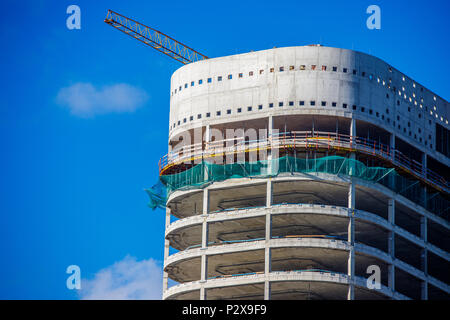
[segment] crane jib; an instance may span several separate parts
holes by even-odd
[[[122,15],[111,10],[108,10],[107,16],[104,22],[110,25],[120,31],[136,39],[166,55],[184,64],[198,61],[208,59],[208,57],[202,54],[161,32]]]

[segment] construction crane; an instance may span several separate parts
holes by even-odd
[[[202,54],[163,33],[111,10],[108,10],[107,16],[104,22],[115,28],[136,39],[155,49],[184,64],[198,61],[208,59],[208,57]]]

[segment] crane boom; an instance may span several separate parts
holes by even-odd
[[[107,16],[104,22],[117,29],[161,52],[182,63],[186,64],[197,61],[208,59],[208,57],[200,53],[163,33],[152,28],[144,25],[136,21],[111,10],[108,10]]]

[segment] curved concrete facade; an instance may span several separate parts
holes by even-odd
[[[363,53],[345,49],[316,46],[304,46],[272,49],[206,60],[186,65],[175,71],[171,78],[170,137],[186,130],[210,124],[229,122],[258,118],[266,114],[329,114],[369,121],[401,137],[412,144],[420,146],[448,165],[450,160],[436,152],[432,142],[435,136],[434,123],[438,122],[448,128],[449,110],[449,103],[380,59]],[[278,107],[281,101],[284,108]],[[310,106],[312,101],[316,102],[314,106]],[[305,105],[298,105],[302,100]],[[406,106],[411,105],[411,112]],[[293,106],[289,106],[289,102],[293,102]],[[252,111],[247,111],[250,105]],[[396,122],[396,116],[401,117]]]
[[[172,75],[171,83],[169,153],[159,167],[162,175],[182,172],[192,166],[181,156],[208,161],[217,150],[208,153],[210,144],[225,141],[227,129],[255,129],[267,139],[265,159],[275,159],[284,155],[318,158],[335,155],[364,162],[368,165],[395,169],[403,176],[423,186],[424,202],[405,196],[378,183],[347,176],[318,173],[286,173],[273,177],[229,179],[182,190],[173,190],[167,199],[163,299],[449,299],[448,271],[450,264],[449,246],[438,239],[449,238],[448,210],[428,205],[431,193],[448,200],[448,185],[445,170],[450,165],[449,158],[436,145],[437,124],[448,130],[449,103],[378,58],[350,50],[318,46],[304,46],[273,49],[205,60],[183,66]],[[329,142],[311,148],[309,143],[295,141],[295,131],[319,136]],[[380,269],[380,286],[372,289],[367,283],[370,265]],[[294,141],[273,146],[274,132],[294,132]],[[360,140],[369,141],[362,149],[357,145]],[[169,288],[168,278],[180,283]],[[343,145],[340,136],[349,137]]]

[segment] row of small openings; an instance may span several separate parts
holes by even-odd
[[[425,113],[429,113],[431,117],[435,116],[434,117],[442,122],[444,122],[448,125],[448,119],[444,119],[444,117],[438,115],[436,105],[433,105],[433,108],[430,110],[428,110],[428,107],[423,105],[424,100],[421,96],[420,100],[419,104],[416,99],[414,102],[412,98],[407,96],[406,94],[402,94],[402,91],[398,90],[398,94],[401,98],[403,96],[404,100],[410,101],[408,102],[415,105],[413,106],[419,106],[420,108],[425,110]],[[400,100],[397,100],[397,106],[400,106]],[[408,106],[408,107],[408,112],[412,111],[410,106]],[[414,92],[413,94],[413,98],[417,97],[416,96]],[[421,118],[421,114],[419,113],[418,115],[420,119]],[[402,88],[403,92],[405,89],[403,86]]]
[[[430,142],[432,141],[432,135],[430,134],[429,133],[427,137],[423,129],[420,127],[417,128],[417,133],[413,133],[410,128],[411,128],[411,123],[412,122],[408,121],[406,126],[402,127],[400,123],[397,123],[397,129],[401,131],[403,131],[404,134],[408,134],[410,137],[414,137],[414,139],[419,141],[420,143],[424,142],[425,146],[429,145],[428,144],[428,139]],[[397,115],[397,121],[400,122],[400,115]],[[424,136],[424,138],[421,137],[423,136],[418,136],[418,134]],[[432,143],[431,143],[430,144],[430,148],[432,148]],[[395,128],[395,120],[393,124]]]
[[[430,110],[430,115],[433,116],[434,115],[436,119],[439,119],[447,124],[448,124],[448,119],[444,119],[441,115],[440,118],[436,112],[437,110],[436,105],[433,106],[434,112]],[[412,103],[414,97],[414,105],[418,105],[415,92],[413,92],[411,96],[408,97],[404,92],[403,95],[404,99]],[[382,83],[383,87],[386,85],[386,81],[381,79],[380,77],[377,77],[377,83]],[[183,86],[179,86],[177,90],[177,87],[172,93],[172,95],[182,90]],[[389,77],[387,86],[389,90],[391,87],[392,79]],[[310,65],[310,70],[319,70],[316,65]],[[206,83],[212,83],[213,79],[214,78],[210,77],[206,79]],[[331,71],[336,72],[338,71],[338,67],[336,66],[331,67]],[[342,73],[348,73],[350,69],[346,68],[342,68]],[[422,96],[420,99],[420,108],[423,108],[423,102],[424,100]],[[306,65],[300,65],[299,70],[306,70]],[[322,64],[321,69],[323,71],[327,71],[327,66]],[[369,81],[374,79],[373,73],[368,75]],[[217,76],[217,81],[220,82],[223,80],[223,76]],[[233,79],[233,74],[229,74],[226,79],[230,80]],[[357,70],[352,68],[352,74],[357,76]],[[238,78],[244,78],[244,73],[238,73]],[[285,71],[285,67],[281,66],[278,71],[281,72]],[[292,70],[296,70],[295,66],[292,65],[287,69]],[[203,79],[198,79],[198,85],[203,84]],[[274,66],[268,70],[271,73],[275,71]],[[365,78],[366,72],[362,71],[360,75]],[[258,74],[263,74],[265,69],[260,69]],[[247,74],[250,76],[253,76],[255,72],[251,71]],[[191,81],[190,84],[191,87],[195,86],[195,81]],[[188,83],[184,83],[184,89],[189,87]],[[402,75],[402,80],[406,81],[405,75]],[[413,82],[413,88],[417,88],[415,82]],[[401,97],[402,92],[398,89],[398,93]],[[392,73],[392,68],[390,67],[387,69]],[[402,91],[405,91],[405,87],[402,85]],[[396,88],[395,85],[392,90],[395,92]],[[423,92],[423,87],[421,87],[419,91]],[[433,100],[436,101],[436,96],[433,96]],[[389,98],[389,94],[386,94],[387,98]]]
[[[344,103],[340,106],[344,109],[350,109],[350,108],[354,111],[358,111],[363,113],[367,112],[369,115],[373,115],[378,118],[392,126],[401,130],[402,128],[400,124],[397,124],[395,120],[391,122],[391,119],[387,115],[389,111],[388,107],[386,110],[386,115],[372,109],[361,106],[358,109],[357,105],[352,105],[351,107],[346,103]],[[303,106],[308,105],[313,107],[316,106],[326,107],[331,105],[331,107],[337,107],[337,102],[333,102],[329,105],[327,101],[321,101],[317,105],[315,100],[307,101],[303,100],[298,101],[298,106]],[[169,129],[171,130],[178,126],[188,122],[188,118],[183,118],[183,120],[178,120],[178,122],[171,125]],[[231,115],[233,110],[231,109],[226,109],[224,114]],[[236,113],[242,113],[244,109],[241,107],[236,108]],[[214,114],[218,117],[222,116],[222,112],[223,111],[219,110]],[[253,106],[248,106],[246,109],[248,113],[253,111]],[[429,145],[427,139],[418,138],[421,143],[423,139],[425,143],[425,145]],[[293,106],[295,105],[294,101],[289,101],[286,106]],[[211,111],[204,114],[206,118],[211,118]],[[278,104],[278,107],[282,107],[286,105],[281,100]],[[263,110],[263,106],[264,105],[260,104],[257,106],[257,110]],[[274,103],[269,103],[267,108],[274,108]],[[202,119],[202,114],[197,114],[195,119]],[[195,116],[191,115],[189,118],[189,121],[193,121]],[[403,128],[403,132],[406,134],[407,133],[406,128]],[[409,129],[408,134],[412,137],[412,133]],[[415,133],[413,138],[417,140],[417,136]],[[400,120],[398,115],[396,120]],[[410,122],[408,122],[408,127],[410,127]],[[430,148],[432,148],[432,144],[430,142]],[[419,128],[419,133],[421,133],[421,129]],[[431,142],[431,137],[429,134],[429,138]]]
[[[170,94],[173,95],[180,91],[184,88],[186,89],[190,87],[194,87],[197,81],[198,86],[204,83],[203,79],[200,79],[196,81],[190,81],[190,84],[186,83],[177,87],[174,91]],[[332,66],[330,70],[326,65],[322,65],[320,69],[317,65],[310,65],[309,70],[316,70],[338,72],[338,66]],[[298,70],[307,70],[307,65],[302,65],[297,69],[292,65],[287,68],[283,66],[279,67],[278,70],[280,72],[287,70],[293,71]],[[347,68],[342,68],[342,73],[349,73],[351,69]],[[214,78],[210,77],[206,79],[206,83],[212,83]],[[250,77],[255,75],[255,71],[249,71],[248,76]],[[217,81],[220,82],[224,79],[223,76],[217,76]],[[233,75],[229,74],[225,79],[231,80],[233,79]],[[357,76],[357,70],[352,68],[352,74]],[[244,78],[244,73],[238,73],[238,78]],[[265,70],[261,69],[257,72],[261,75],[264,74]],[[275,72],[275,68],[269,68],[269,73]],[[365,78],[366,72],[362,71],[360,75]],[[373,75],[369,75],[370,79],[372,79]]]
[[[422,118],[424,114],[426,115],[428,110],[428,109],[425,105],[425,113],[422,111],[424,110],[419,110],[417,111],[417,115],[418,119],[422,119]],[[428,120],[426,123],[430,126],[432,126],[432,121],[433,120],[429,119]],[[411,107],[409,104],[407,107],[407,111],[410,112],[412,111]],[[397,100],[396,103],[397,106],[400,106],[401,104],[400,100]],[[430,112],[430,117],[433,118],[432,114],[434,113]],[[423,107],[424,106],[420,105],[420,108],[423,109]],[[445,120],[446,124],[448,124],[448,120]],[[387,98],[389,98],[389,96],[390,95],[386,94]],[[441,119],[442,122],[444,120],[442,116]],[[386,111],[388,114],[388,109]],[[435,109],[436,111],[436,107],[434,107]]]
[[[423,111],[419,110],[418,109],[417,115],[418,119],[422,119],[423,115],[423,114],[427,115],[428,109],[425,105],[425,114]],[[429,118],[427,122],[425,123],[428,124],[430,126],[432,126],[432,120]],[[408,106],[407,109],[408,112],[411,112],[411,106]],[[400,100],[397,100],[397,106],[400,106]],[[432,118],[433,118],[433,114],[431,110],[430,112],[430,117]],[[448,120],[446,118],[445,123],[448,124]],[[444,120],[442,116],[441,119],[442,122]],[[420,108],[423,109],[422,105],[421,104]],[[436,108],[435,106],[434,108]],[[399,117],[398,115],[397,117]]]
[[[413,89],[411,89],[411,95],[407,95],[406,91],[407,91],[404,85],[401,86],[401,91],[399,88],[398,91],[394,85],[391,89],[392,80],[390,77],[387,84],[385,80],[383,80],[377,77],[377,82],[383,84],[381,85],[386,86],[394,92],[397,91],[398,95],[411,104],[414,104],[414,106],[418,106],[428,112],[428,107],[424,105],[424,98],[421,96],[418,103],[418,98],[415,91],[414,91],[417,87],[416,83],[412,80],[412,85]],[[448,120],[443,117],[438,115],[436,104],[437,98],[434,94],[432,98],[433,100],[433,108],[429,112],[430,116],[448,124]],[[404,82],[406,81],[406,77],[402,74],[402,81]],[[392,68],[390,66],[388,71],[392,72]],[[401,105],[398,99],[397,101],[397,105]],[[423,92],[423,87],[420,87],[420,91]],[[389,94],[386,94],[386,97],[389,98]],[[408,111],[410,111],[410,107],[408,107]]]

